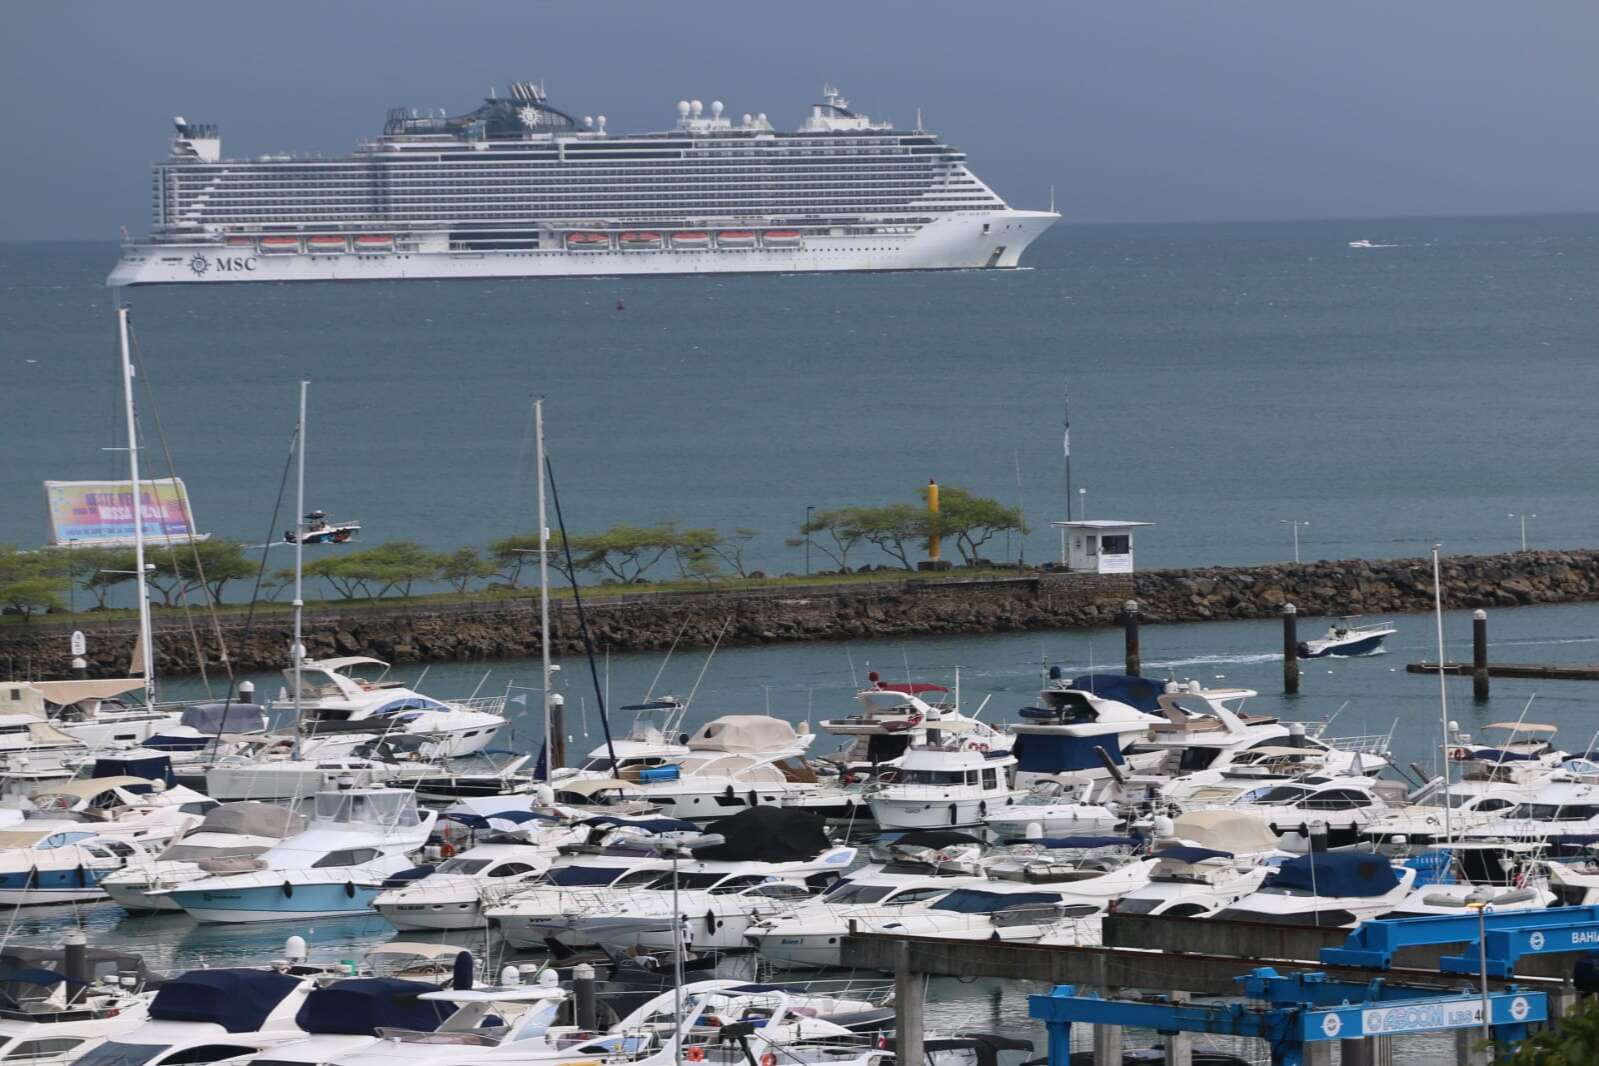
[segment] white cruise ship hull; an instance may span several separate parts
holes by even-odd
[[[907,234],[808,236],[797,246],[773,247],[582,251],[560,248],[524,251],[450,251],[442,234],[418,235],[416,251],[266,254],[253,247],[228,246],[209,241],[192,243],[129,243],[107,281],[109,286],[205,282],[389,280],[527,277],[592,277],[742,273],[787,273],[1016,268],[1025,249],[1061,216],[1053,212],[999,210],[946,216]]]

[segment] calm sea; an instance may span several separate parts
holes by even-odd
[[[479,543],[532,526],[530,399],[546,396],[548,443],[573,533],[626,522],[760,529],[749,553],[768,572],[803,570],[803,552],[787,547],[807,508],[915,499],[928,478],[1025,505],[1030,560],[1059,551],[1047,523],[1063,516],[1062,391],[1070,386],[1075,481],[1090,516],[1154,521],[1137,544],[1143,566],[1262,562],[1291,556],[1290,520],[1300,520],[1306,558],[1418,554],[1436,540],[1455,553],[1506,550],[1520,537],[1508,513],[1535,512],[1528,534],[1537,544],[1587,544],[1593,520],[1599,216],[1227,225],[1055,227],[1013,273],[152,287],[130,290],[137,335],[171,453],[204,529],[253,542],[266,536],[294,422],[297,380],[312,379],[308,504],[364,521],[368,541],[409,538],[440,547]],[[0,245],[0,394],[6,397],[0,543],[39,544],[46,534],[41,481],[118,475],[121,437],[112,294],[100,284],[118,254],[111,244]],[[152,434],[145,469],[167,469]],[[988,554],[1000,559],[1024,546],[994,541]],[[1357,238],[1396,247],[1350,249]],[[157,412],[141,403],[147,435]]]

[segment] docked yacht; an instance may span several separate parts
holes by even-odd
[[[305,1035],[295,1019],[314,985],[311,978],[258,969],[207,969],[188,972],[163,983],[148,1007],[148,1021],[105,1042],[76,1060],[82,1066],[186,1066],[254,1055]]]
[[[881,779],[866,788],[866,798],[878,826],[885,830],[977,826],[992,814],[1016,804],[1027,794],[1010,786],[1010,770],[1017,765],[1016,757],[1007,752],[920,747],[906,751],[892,780]]]
[[[1308,839],[1315,829],[1324,829],[1329,847],[1340,847],[1358,842],[1367,825],[1403,806],[1407,798],[1403,784],[1369,777],[1331,777],[1313,776],[1273,786],[1265,786],[1231,800],[1230,809],[1259,816],[1271,830],[1280,835],[1292,832]]]
[[[102,838],[91,828],[67,824],[34,822],[0,832],[0,904],[12,906],[92,902],[106,898],[100,881],[120,869],[131,856],[148,855],[137,842]]]
[[[710,720],[691,736],[687,744],[688,753],[654,769],[639,771],[644,797],[666,816],[698,821],[724,817],[750,807],[781,804],[803,806],[804,798],[818,790],[816,775],[802,760],[815,736],[797,731],[786,721],[773,717],[750,715],[729,715]]]
[[[420,738],[419,754],[426,759],[452,758],[475,754],[488,747],[504,722],[504,696],[442,702],[421,694],[398,682],[384,680],[390,664],[366,656],[348,656],[319,660],[303,660],[299,673],[302,751],[307,758],[325,759],[349,754],[374,736]],[[287,686],[282,705],[293,706],[297,672],[291,668],[283,671]]]
[[[418,812],[412,793],[399,789],[359,788],[318,794],[306,829],[255,857],[219,860],[240,867],[240,872],[214,875],[160,892],[200,921],[226,923],[297,919],[367,913],[389,875],[415,867],[409,855],[424,846],[437,816],[431,811]]]
[[[925,906],[906,908],[903,913],[882,918],[855,917],[855,928],[858,933],[941,938],[948,940],[971,940],[1031,943],[1053,935],[1082,945],[1098,943],[1098,926],[1103,907],[1070,899],[1056,885],[994,882],[957,888]]]
[[[635,714],[628,733],[590,751],[581,767],[574,769],[555,769],[551,777],[558,781],[569,776],[616,778],[638,783],[640,772],[671,764],[689,754],[688,737],[682,730],[682,720],[688,705],[671,695],[618,708]]]
[[[49,722],[57,728],[80,741],[93,752],[140,746],[151,736],[180,724],[181,712],[178,708],[125,703],[120,697],[146,688],[144,678],[9,682],[0,685],[0,716],[23,715]]]
[[[1461,913],[1470,908],[1489,906],[1496,912],[1511,910],[1536,910],[1560,904],[1559,898],[1542,875],[1536,857],[1542,850],[1537,844],[1525,842],[1456,842],[1432,846],[1424,853],[1442,860],[1438,865],[1449,872],[1443,882],[1419,886],[1387,916],[1396,918]]]
[[[988,813],[983,824],[1001,840],[1024,839],[1028,837],[1090,835],[1109,833],[1121,822],[1121,815],[1109,806],[1082,802],[1076,795],[1086,782],[1053,777],[1037,779],[1029,791],[1016,804]]]
[[[1413,867],[1394,867],[1387,858],[1371,852],[1313,852],[1286,860],[1267,876],[1259,889],[1210,915],[1218,919],[1280,924],[1351,927],[1366,919],[1382,917],[1402,904],[1411,893],[1418,873]]]
[[[482,929],[487,924],[482,912],[484,898],[501,898],[544,874],[558,854],[555,844],[481,843],[450,857],[424,876],[413,880],[391,881],[373,901],[373,908],[399,930],[453,930]]]
[[[179,911],[183,908],[162,891],[212,875],[217,860],[257,857],[283,840],[304,830],[306,821],[302,815],[282,807],[255,801],[242,801],[215,806],[194,829],[172,843],[154,857],[131,857],[124,867],[100,881],[103,891],[129,912]]]
[[[1082,774],[1094,779],[1108,775],[1107,762],[1124,766],[1127,752],[1163,719],[1153,712],[1165,686],[1160,682],[1121,674],[1090,674],[1067,681],[1059,667],[1050,667],[1047,686],[1039,692],[1038,705],[1019,710],[1020,721],[1010,727],[1016,736],[1017,784],[1027,786],[1038,778],[1062,774]]]
[[[310,992],[295,1018],[306,1036],[272,1047],[269,1060],[272,1066],[320,1066],[342,1056],[358,1052],[382,1041],[378,1034],[401,1030],[421,1035],[433,1032],[456,1011],[453,1002],[422,1000],[422,995],[440,990],[436,982],[385,976],[365,976],[320,983]]]
[[[150,994],[139,989],[123,986],[113,977],[84,986],[68,981],[66,973],[40,966],[9,970],[5,978],[7,1000],[0,1008],[0,1057],[19,1066],[66,1066],[105,1042],[142,1025],[146,1019]]]
[[[159,847],[199,825],[216,803],[206,796],[180,785],[170,784],[170,767],[164,757],[154,761],[160,767],[140,771],[160,776],[145,777],[123,774],[47,782],[31,798],[33,809],[25,812],[26,823],[60,823],[71,828],[91,830],[98,836]],[[140,763],[110,763],[113,768],[140,767]],[[96,764],[97,772],[107,769],[107,760]]]
[[[1514,806],[1497,819],[1467,828],[1457,835],[1468,840],[1535,840],[1544,842],[1552,853],[1580,852],[1599,835],[1599,782],[1566,778],[1551,780],[1537,789],[1532,798]]]
[[[1117,914],[1141,914],[1189,917],[1205,915],[1226,907],[1257,890],[1271,871],[1270,867],[1252,858],[1239,858],[1230,852],[1189,846],[1170,846],[1153,851],[1150,857],[1156,860],[1147,884],[1121,897],[1116,907]]]

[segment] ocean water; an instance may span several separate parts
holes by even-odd
[[[312,380],[308,505],[362,519],[368,542],[406,537],[443,549],[533,528],[530,399],[546,397],[547,436],[569,528],[576,534],[624,521],[759,530],[748,555],[767,572],[803,571],[803,552],[787,546],[807,508],[912,500],[929,478],[1023,505],[1032,536],[985,546],[991,557],[1050,558],[1059,548],[1048,522],[1063,517],[1062,392],[1070,387],[1075,484],[1090,516],[1154,521],[1137,542],[1142,566],[1248,563],[1291,558],[1290,520],[1300,520],[1306,559],[1417,555],[1436,541],[1456,553],[1507,550],[1520,536],[1508,513],[1535,512],[1528,538],[1540,545],[1587,544],[1595,515],[1591,461],[1599,436],[1591,399],[1599,389],[1594,310],[1599,282],[1599,216],[1221,225],[1056,227],[1033,247],[1021,272],[163,287],[130,290],[136,334],[156,403],[141,402],[148,472],[165,473],[156,415],[203,529],[255,543],[266,536],[293,429],[298,379]],[[0,394],[6,397],[0,543],[39,544],[46,534],[41,481],[118,475],[121,430],[112,294],[101,284],[117,253],[111,244],[0,245]],[[1355,238],[1396,247],[1351,250]],[[850,563],[885,561],[862,550]]]

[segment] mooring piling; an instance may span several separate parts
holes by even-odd
[[[1129,599],[1124,603],[1123,620],[1125,643],[1125,673],[1131,676],[1140,676],[1141,666],[1139,623],[1139,606],[1136,600]]]
[[[1299,674],[1297,628],[1297,609],[1293,603],[1285,603],[1282,609],[1283,639],[1283,686],[1285,694],[1297,694],[1299,690]]]

